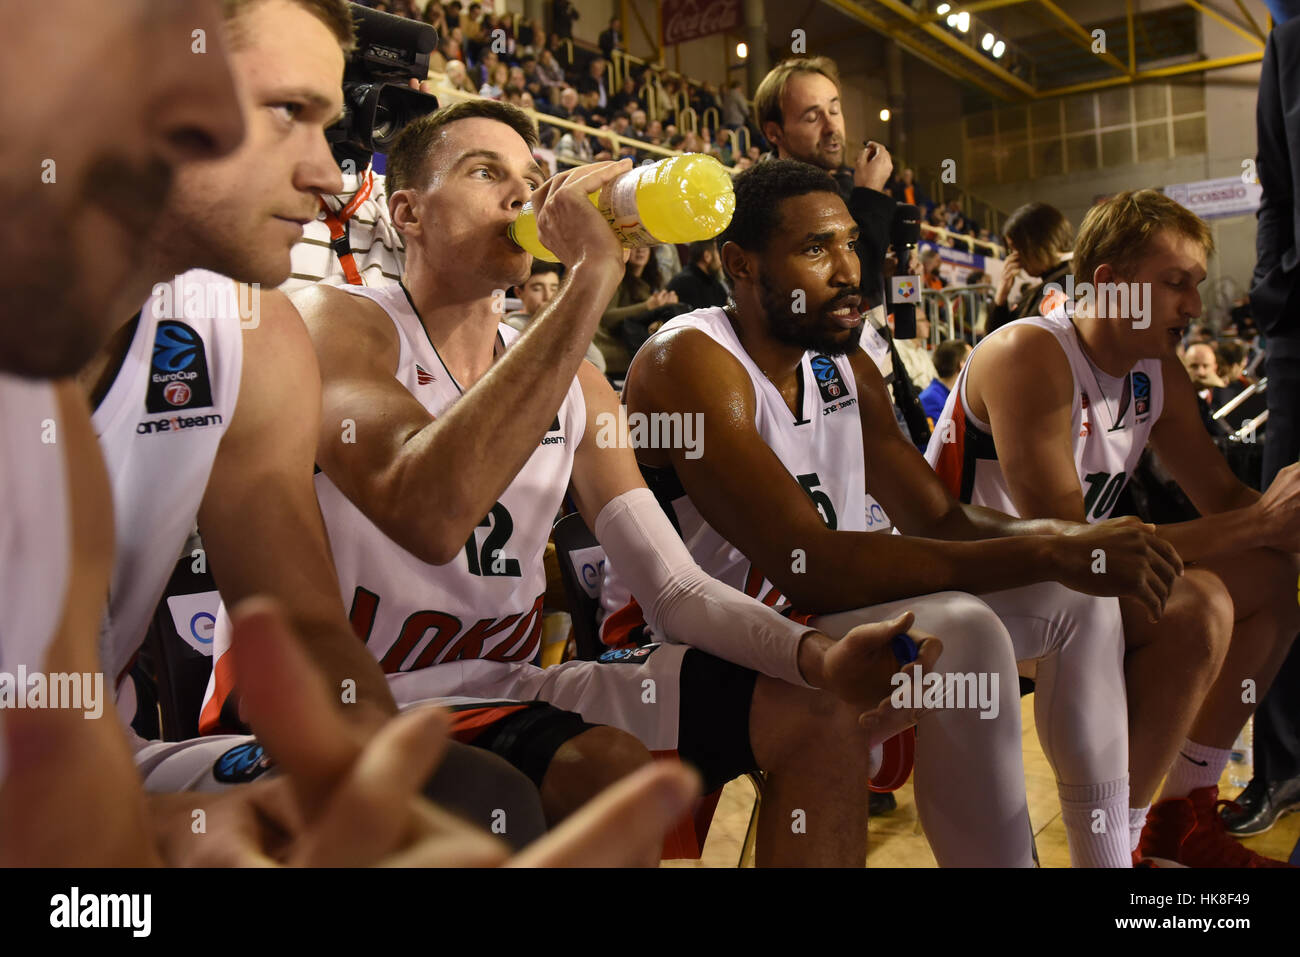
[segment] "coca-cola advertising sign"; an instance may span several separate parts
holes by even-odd
[[[662,20],[663,42],[666,47],[705,36],[738,28],[742,25],[741,0],[662,0]]]

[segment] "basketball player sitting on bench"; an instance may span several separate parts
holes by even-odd
[[[679,448],[638,450],[644,473],[704,570],[778,607],[790,605],[830,635],[893,615],[901,605],[914,610],[919,624],[944,636],[943,674],[997,674],[1001,700],[996,716],[952,702],[923,718],[916,732],[916,798],[928,838],[940,865],[1032,866],[1017,692],[1017,660],[1041,660],[1038,730],[1056,774],[1072,859],[1077,866],[1130,866],[1125,827],[1126,778],[1118,606],[1113,594],[1141,595],[1148,612],[1158,614],[1176,569],[1174,551],[1132,519],[1097,527],[1014,520],[1001,513],[962,505],[950,496],[896,424],[880,373],[859,339],[875,330],[864,330],[855,223],[827,172],[792,160],[772,160],[736,177],[736,216],[719,238],[735,298],[726,309],[698,310],[667,323],[634,359],[624,392],[630,416],[703,416],[703,455]],[[868,534],[868,515],[882,510],[905,535]],[[606,608],[618,606],[624,569],[611,559]],[[1108,575],[1091,574],[1091,554],[1100,547],[1112,555]],[[604,624],[605,640],[618,641],[619,614]],[[1104,810],[1109,825],[1104,832],[1094,826],[1094,810]]]
[[[759,863],[863,865],[866,845],[868,722],[887,735],[915,719],[887,706],[891,677],[898,667],[889,640],[912,624],[909,616],[861,628],[837,644],[700,573],[641,480],[625,438],[601,430],[616,415],[617,397],[589,362],[565,378],[551,367],[560,391],[552,400],[507,401],[499,392],[502,367],[512,361],[531,369],[542,360],[540,338],[558,321],[574,328],[565,345],[567,369],[575,368],[624,270],[624,250],[586,196],[631,167],[626,163],[594,164],[544,180],[530,152],[537,135],[528,117],[506,104],[470,100],[411,123],[389,154],[388,187],[393,220],[405,235],[405,284],[381,289],[320,287],[295,294],[320,358],[324,392],[316,488],[354,627],[383,665],[398,703],[459,697],[479,699],[459,714],[464,735],[500,752],[538,782],[549,817],[559,817],[588,789],[649,759],[649,751],[673,751],[702,769],[709,790],[746,771],[767,770],[758,847]],[[554,516],[568,491],[610,555],[620,557],[649,617],[682,644],[651,644],[621,662],[567,662],[544,671],[529,663],[537,650],[543,582],[542,555]],[[537,206],[541,238],[569,268],[562,289],[522,336],[500,322],[499,292],[527,277],[531,258],[511,242],[506,231],[530,198]],[[473,453],[448,460],[426,441],[431,430],[476,400],[460,419]],[[498,431],[532,429],[531,448],[520,453],[499,448]],[[427,489],[451,477],[462,492],[440,499]],[[921,663],[933,662],[939,642],[921,642]],[[790,826],[797,808],[807,819],[806,834]]]
[[[1068,302],[1060,288],[1044,299],[1045,315],[1011,323],[979,344],[949,398],[927,455],[952,491],[968,501],[1030,517],[1095,522],[1106,520],[1147,442],[1204,517],[1157,529],[1188,565],[1169,597],[1164,617],[1153,624],[1141,603],[1123,599],[1132,786],[1132,843],[1142,856],[1204,867],[1266,866],[1270,863],[1228,836],[1216,810],[1217,784],[1237,733],[1268,689],[1299,627],[1296,551],[1300,550],[1300,464],[1282,470],[1263,497],[1236,479],[1200,422],[1195,392],[1174,352],[1189,323],[1203,313],[1199,293],[1212,243],[1208,227],[1193,214],[1154,190],[1122,193],[1090,209],[1079,232],[1073,262],[1078,302]],[[1141,831],[1155,787],[1168,771],[1162,795]]]

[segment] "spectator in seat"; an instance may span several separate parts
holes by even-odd
[[[579,97],[579,104],[576,112],[584,118],[582,122],[592,126],[599,126],[606,122],[607,113],[599,104],[599,87],[592,78],[586,77],[581,80],[577,89]]]
[[[1013,320],[1039,314],[1044,289],[1049,282],[1064,286],[1065,275],[1071,270],[1067,255],[1073,247],[1073,230],[1070,223],[1060,211],[1046,203],[1032,202],[1016,209],[1007,220],[1005,232],[1009,252],[988,321],[988,333]],[[1036,288],[1026,293],[1014,311],[1007,302],[1020,271],[1043,280]]]
[[[936,370],[936,378],[919,394],[919,400],[926,415],[933,422],[938,422],[948,397],[971,350],[968,343],[958,338],[941,342],[933,353],[933,363]]]
[[[1212,415],[1216,407],[1214,403],[1215,393],[1223,388],[1224,384],[1217,374],[1217,361],[1213,347],[1209,343],[1195,342],[1187,347],[1183,360],[1186,369],[1196,389],[1197,405],[1204,425],[1211,435],[1224,435],[1230,431],[1226,424],[1214,421]]]
[[[639,139],[647,140],[648,136],[648,123],[646,111],[638,108],[631,111],[630,118],[629,135],[633,136]]]
[[[929,349],[931,326],[929,319],[918,309],[916,320],[916,337],[912,339],[895,339],[894,342],[908,376],[918,393],[928,387],[931,382],[939,377]]]
[[[505,88],[508,84],[509,68],[503,63],[498,62],[492,67],[488,78],[483,84],[478,91],[481,96],[499,100],[503,98]]]
[[[1248,358],[1248,349],[1245,343],[1235,338],[1219,340],[1215,345],[1218,375],[1225,384],[1225,389],[1229,390],[1223,401],[1230,399],[1256,381],[1245,375]]]
[[[556,149],[557,164],[560,171],[587,164],[593,162],[593,152],[592,145],[585,131],[581,128],[566,131],[562,136]]]
[[[609,95],[606,76],[607,62],[604,58],[596,57],[589,63],[588,72],[589,78],[593,81],[598,95],[597,106],[604,111],[609,105]]]
[[[716,243],[713,239],[689,244],[685,267],[672,278],[667,288],[677,294],[677,300],[694,308],[726,306],[730,293],[722,280],[722,263]]]
[[[1188,373],[1198,390],[1205,391],[1222,387],[1226,384],[1219,378],[1217,370],[1218,361],[1213,347],[1205,343],[1195,343],[1188,347],[1185,356],[1185,363]]]
[[[505,315],[504,322],[521,332],[527,329],[533,317],[554,298],[558,291],[564,269],[563,264],[534,260],[528,280],[516,289],[522,304],[522,310]],[[593,343],[587,350],[587,358],[604,374],[605,370],[605,359]]]
[[[620,89],[611,98],[611,109],[620,110],[630,113],[640,106],[637,93],[636,82],[629,74],[624,79]]]
[[[478,89],[468,75],[464,62],[455,58],[447,63],[446,72],[446,77],[451,88],[465,92],[477,94]]]
[[[579,97],[577,91],[570,87],[564,87],[559,94],[556,109],[553,110],[554,114],[564,119],[579,123],[586,123],[586,118],[579,108]]]
[[[570,0],[554,0],[552,16],[552,31],[555,36],[561,39],[572,39],[572,28],[573,22],[580,18],[579,12]]]
[[[637,247],[630,250],[624,278],[606,310],[594,338],[595,345],[604,356],[607,376],[620,380],[625,374],[632,357],[639,345],[668,318],[679,310],[663,308],[675,305],[679,299],[673,292],[665,290],[661,272],[649,247]]]
[[[734,130],[747,125],[750,113],[749,106],[745,98],[743,83],[739,80],[735,80],[729,85],[722,104],[722,120],[724,127]]]
[[[563,69],[550,49],[542,49],[537,56],[537,71],[549,102],[553,104],[558,102],[556,90],[566,87],[566,77]]]
[[[942,261],[941,255],[936,249],[930,248],[923,251],[919,256],[922,268],[922,282],[923,288],[934,290],[942,290],[947,284],[940,274],[940,269]]]
[[[608,28],[599,35],[598,45],[606,58],[611,58],[615,50],[623,50],[623,43],[621,35],[621,19],[616,16],[610,19]]]
[[[929,198],[915,181],[915,174],[912,168],[904,168],[895,180],[890,191],[895,200],[900,203],[912,204],[922,208],[930,204]]]
[[[532,55],[536,53],[538,32],[533,20],[521,16],[516,22],[516,36],[517,52],[522,55]]]

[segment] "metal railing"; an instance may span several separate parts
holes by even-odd
[[[946,339],[960,338],[974,345],[982,335],[993,293],[993,286],[987,283],[968,286],[953,286],[938,290],[922,289],[922,306],[930,325],[930,344],[935,345]]]
[[[521,110],[539,125],[544,124],[566,130],[582,130],[592,139],[613,141],[616,150],[620,150],[624,144],[631,145],[639,152],[652,153],[666,158],[683,155],[682,151],[660,146],[632,137],[617,134],[610,130],[600,130],[589,126],[537,111],[520,107]],[[445,74],[432,72],[430,76],[437,84],[435,92],[439,98],[447,97],[460,100],[489,99],[478,94],[474,94],[452,87],[442,85],[448,82]],[[734,174],[740,171],[722,164],[728,172]]]

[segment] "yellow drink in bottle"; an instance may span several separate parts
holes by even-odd
[[[718,235],[729,223],[734,212],[735,200],[730,176],[717,160],[705,154],[691,153],[632,169],[590,196],[591,201],[605,217],[625,247],[704,241]],[[517,244],[537,258],[553,262],[559,259],[540,242],[535,213],[531,203],[526,203],[510,231],[510,236]]]

